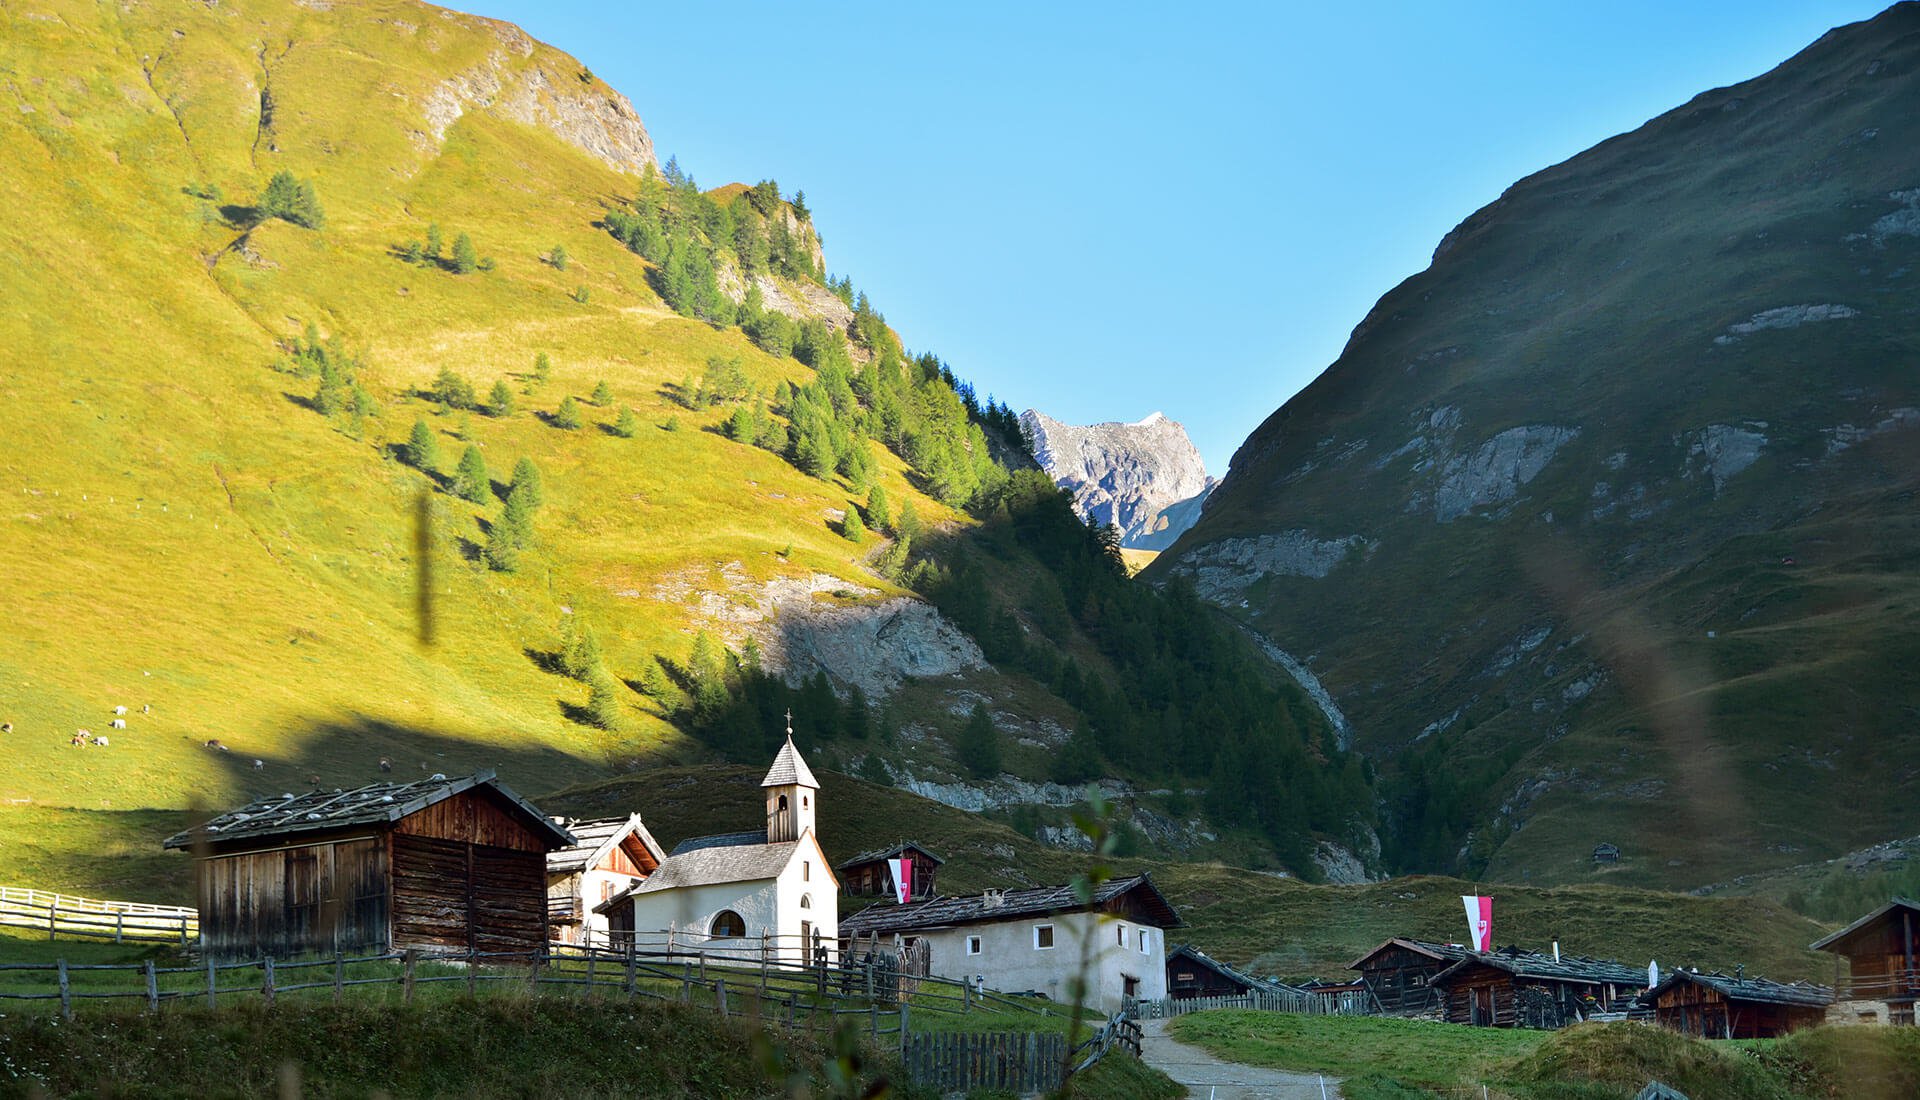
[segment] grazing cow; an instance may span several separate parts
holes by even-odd
[[[127,728],[126,720],[119,718],[111,719],[110,728],[123,729]]]
[[[382,773],[390,773],[392,770],[392,764],[389,757],[381,756],[378,763],[379,769]]]
[[[254,770],[262,770],[264,767],[264,763],[261,759],[255,758],[252,765]]]
[[[150,714],[151,710],[151,704],[144,704],[141,709],[141,714]]]
[[[205,742],[205,747],[215,751],[226,752],[231,751],[218,739],[210,739]]]
[[[126,715],[128,708],[124,705],[118,705],[113,708],[113,714],[120,716]]]
[[[89,731],[83,730],[77,730],[74,735],[70,738],[70,745],[74,746],[83,747],[87,745],[91,742],[91,736]]]
[[[94,739],[94,744],[100,747],[108,747],[110,742],[108,737],[103,735]]]
[[[307,781],[311,786],[318,787],[322,786],[321,777],[317,774],[309,774]]]
[[[0,723],[0,734],[8,734],[12,733],[14,728],[12,722],[6,722],[4,723]]]

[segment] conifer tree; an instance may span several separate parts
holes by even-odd
[[[912,501],[908,500],[902,506],[895,528],[895,534],[904,539],[912,540],[918,537],[921,531],[921,523]]]
[[[497,418],[511,417],[515,413],[516,402],[511,388],[504,378],[496,381],[490,393],[487,408],[488,415]]]
[[[563,271],[567,270],[569,259],[566,249],[562,245],[557,245],[549,252],[549,261],[556,270]]]
[[[509,500],[515,495],[520,495],[529,512],[544,504],[543,483],[538,468],[530,457],[522,457],[515,465],[509,489]]]
[[[577,401],[570,395],[563,398],[553,415],[553,425],[564,430],[573,430],[579,428],[582,423]]]
[[[583,622],[575,623],[576,616],[569,616],[564,624],[561,657],[562,668],[570,676],[584,682],[599,669],[602,662],[602,653],[595,633],[590,625]]]
[[[517,571],[520,560],[520,551],[503,522],[497,522],[490,527],[483,555],[489,567],[495,571],[510,573]]]
[[[612,392],[605,380],[599,380],[591,394],[591,400],[596,407],[604,407],[612,401]]]
[[[430,223],[426,231],[424,251],[427,258],[437,262],[441,257],[443,249],[443,241],[442,232],[437,223]]]
[[[622,438],[632,438],[637,434],[639,425],[638,418],[630,407],[623,407],[612,427],[614,434]]]
[[[856,544],[863,543],[865,536],[865,530],[857,508],[849,507],[842,522],[842,535],[850,542]]]
[[[975,702],[967,722],[955,740],[955,749],[959,762],[976,778],[985,778],[999,773],[1001,766],[1000,751],[997,733],[990,713],[982,702]]]
[[[889,501],[884,487],[879,484],[874,484],[868,495],[864,510],[869,526],[876,531],[890,535],[894,531],[889,509]]]
[[[450,367],[442,367],[429,391],[431,398],[448,409],[469,409],[475,407],[475,394],[471,383]]]
[[[478,446],[470,445],[464,450],[458,465],[453,487],[456,496],[474,503],[486,503],[490,497],[491,482],[484,458]]]
[[[619,687],[614,678],[603,669],[596,669],[594,674],[588,681],[590,693],[587,711],[588,720],[594,725],[604,730],[613,731],[622,727],[624,720]]]
[[[469,235],[463,231],[455,239],[451,254],[451,268],[454,273],[462,275],[469,274],[476,270],[479,262],[475,247]]]
[[[281,170],[270,179],[256,203],[256,214],[262,221],[277,218],[302,227],[317,229],[324,223],[324,216],[320,208],[311,182],[298,180],[290,171]]]
[[[415,421],[405,453],[408,463],[423,472],[432,473],[437,472],[440,460],[436,434],[426,419],[422,417]]]
[[[751,444],[757,436],[757,428],[752,409],[745,405],[738,405],[727,419],[725,430],[728,438],[740,442]]]

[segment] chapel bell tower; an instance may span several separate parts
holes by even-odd
[[[814,830],[816,806],[819,784],[794,745],[789,711],[787,737],[761,785],[766,793],[767,817],[766,839],[769,844],[798,840],[802,834]]]

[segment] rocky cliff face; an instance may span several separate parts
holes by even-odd
[[[1920,5],[1908,3],[1828,35],[1766,76],[1714,92],[1515,185],[1447,236],[1429,268],[1383,296],[1327,371],[1250,436],[1199,523],[1145,574],[1191,576],[1198,591],[1313,668],[1391,783],[1400,865],[1556,881],[1605,875],[1681,885],[1896,836],[1920,784],[1920,746],[1903,723],[1915,708],[1920,565],[1911,540],[1920,434],[1920,306]],[[1599,842],[1621,844],[1619,864],[1591,862]]]
[[[1021,418],[1036,460],[1055,482],[1072,493],[1081,516],[1118,528],[1123,546],[1136,549],[1163,550],[1199,519],[1201,505],[1215,483],[1182,426],[1158,412],[1134,423],[1107,422],[1088,426],[1068,425],[1030,409]]]

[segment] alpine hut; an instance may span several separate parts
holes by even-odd
[[[574,842],[574,837],[504,786],[490,770],[461,778],[372,784],[358,788],[264,797],[165,840],[164,847],[195,852],[202,948],[213,956],[286,955],[316,951],[421,949],[435,953],[516,952],[542,950],[547,940],[546,854]]]

